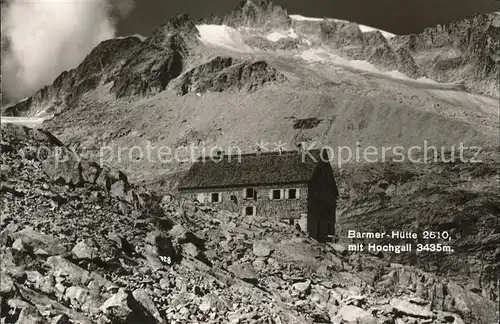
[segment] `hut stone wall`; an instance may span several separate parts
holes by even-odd
[[[184,198],[195,199],[204,204],[244,215],[247,215],[247,207],[254,207],[253,213],[260,217],[268,217],[286,221],[294,224],[300,222],[301,218],[307,217],[307,208],[308,188],[307,184],[293,184],[295,185],[271,186],[263,186],[239,188],[201,189],[183,190],[182,195]],[[247,189],[254,189],[257,197],[251,198],[246,198]],[[273,199],[273,190],[280,190],[281,199]],[[212,194],[218,194],[220,199],[216,202],[212,201]],[[295,198],[290,197],[293,193],[295,189]]]

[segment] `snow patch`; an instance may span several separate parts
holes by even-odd
[[[279,41],[280,39],[287,38],[293,38],[295,39],[299,37],[291,27],[289,30],[285,31],[274,31],[266,35],[265,37],[269,40],[273,42]]]
[[[29,127],[33,127],[37,126],[41,124],[46,120],[51,118],[53,116],[39,117],[7,117],[1,116],[0,118],[0,122],[3,123],[8,123],[17,124]]]
[[[438,85],[453,86],[453,84],[449,83],[450,84],[440,83],[432,79],[426,77],[422,77],[415,79],[412,78],[397,70],[394,70],[389,72],[383,72],[386,74],[394,78],[399,79],[407,80],[420,83]]]
[[[370,32],[375,31],[379,31],[386,39],[390,39],[396,36],[395,34],[379,29],[364,25],[359,25],[359,27],[362,33]]]
[[[300,56],[303,59],[310,62],[322,62],[337,63],[343,60],[348,61],[340,57],[328,52],[325,50],[321,48],[316,48],[314,49],[309,49],[304,51]]]
[[[314,49],[310,49],[303,52],[300,56],[303,59],[309,62],[318,62],[336,65],[342,67],[350,68],[361,71],[384,75],[396,79],[400,79],[420,83],[439,85],[444,85],[426,77],[422,77],[417,79],[413,79],[398,70],[388,71],[382,71],[369,62],[364,60],[348,60],[346,59],[331,53],[322,48],[318,48]]]
[[[337,55],[331,53],[322,48],[316,48],[314,49],[309,49],[303,52],[300,56],[303,59],[310,62],[317,62],[328,63],[345,67],[352,68],[358,70],[376,73],[384,73],[367,61],[363,60],[349,60],[341,57]]]
[[[408,80],[412,78],[410,78],[406,75],[397,70],[393,70],[393,71],[386,72],[386,74],[394,78],[401,79],[403,79]]]
[[[144,41],[147,37],[144,36],[139,34],[132,34],[134,35],[130,35],[117,37],[114,39],[123,39],[131,37],[135,37],[139,39],[140,41]]]
[[[289,15],[289,16],[292,20],[301,21],[323,21],[324,19],[322,18],[306,17],[299,15]]]
[[[438,84],[440,83],[432,79],[425,77],[421,77],[416,80],[418,81],[431,84]]]
[[[355,69],[371,72],[376,73],[385,73],[380,70],[379,69],[369,62],[365,60],[355,60],[349,61],[348,59],[348,66],[349,66]]]
[[[241,33],[235,29],[226,25],[221,25],[203,24],[201,25],[197,25],[196,27],[199,33],[199,39],[203,44],[207,45],[211,45],[228,49],[241,52],[250,52],[253,50],[245,44],[243,37]]]

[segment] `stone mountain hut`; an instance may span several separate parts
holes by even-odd
[[[215,157],[202,157],[194,163],[179,184],[178,189],[181,195],[218,208],[240,213],[245,216],[254,216],[274,218],[288,223],[295,226],[300,226],[303,231],[318,239],[326,239],[335,233],[335,211],[338,192],[331,165],[326,150],[303,151],[268,152],[237,155],[222,155]]]

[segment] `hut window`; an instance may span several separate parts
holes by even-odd
[[[245,206],[244,215],[247,216],[254,216],[255,214],[255,206],[247,206],[246,208]]]
[[[288,189],[288,199],[297,199],[298,197],[298,190],[296,189]]]
[[[282,199],[282,190],[278,189],[274,189],[273,191],[272,189],[272,194],[271,196],[272,200],[278,200]]]
[[[222,193],[211,193],[211,201],[212,203],[216,203],[221,202],[222,199],[221,194]]]
[[[245,191],[245,198],[248,199],[254,199],[256,196],[256,192],[254,188],[246,188]]]

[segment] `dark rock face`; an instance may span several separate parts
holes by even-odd
[[[167,22],[154,31],[152,36],[148,40],[148,45],[155,45],[160,46],[160,44],[165,44],[166,39],[168,43],[169,36],[173,36],[174,34],[178,34],[182,37],[190,40],[197,36],[198,32],[196,28],[195,22],[189,15],[185,14],[181,14],[168,20]]]
[[[368,61],[383,70],[396,70],[410,77],[415,78],[423,76],[409,51],[403,47],[396,50],[386,43],[384,44],[374,48],[367,47],[366,55]]]
[[[245,44],[251,47],[263,50],[293,50],[298,49],[300,44],[299,40],[288,37],[279,39],[279,40],[274,42],[262,37],[256,36],[245,40]]]
[[[377,47],[383,46],[388,44],[387,40],[380,31],[376,30],[374,31],[373,31],[362,33],[363,41],[364,45],[367,46],[376,48]]]
[[[219,56],[210,61],[195,68],[187,72],[178,80],[174,86],[178,93],[182,95],[192,92],[197,92],[201,93],[209,91],[221,92],[228,90],[242,90],[250,92],[255,91],[267,83],[284,81],[286,77],[263,61],[251,62],[236,62],[230,57],[221,57]]]
[[[224,24],[235,27],[244,26],[258,27],[268,29],[277,28],[286,29],[291,26],[291,20],[288,15],[286,10],[281,6],[275,5],[272,0],[242,0],[239,4],[231,13],[223,17],[218,17],[214,16],[202,20],[203,23],[212,24]]]
[[[107,78],[106,82],[113,82],[113,86],[111,90],[118,97],[125,97],[137,95],[142,96],[164,90],[170,81],[179,76],[183,71],[189,52],[189,44],[196,41],[197,31],[193,20],[187,15],[180,15],[169,20],[154,32],[152,36],[148,38],[127,55],[126,59],[116,66],[112,74]]]
[[[409,51],[403,47],[402,47],[396,50],[397,63],[398,65],[398,70],[406,74],[411,77],[417,77],[422,75],[421,70],[417,64]]]
[[[142,46],[130,56],[120,71],[111,78],[114,82],[112,90],[118,97],[123,97],[137,95],[145,96],[150,93],[156,93],[164,90],[170,81],[180,75],[183,70],[185,61],[188,54],[187,46],[183,38],[179,34],[175,34],[163,40],[164,44],[159,44],[159,40],[155,36],[147,40],[143,47]]]
[[[366,53],[367,55],[368,61],[376,66],[383,66],[389,69],[395,69],[397,65],[398,56],[390,46],[386,43],[372,48],[369,47]]]
[[[178,89],[178,93],[183,95],[190,92],[197,92],[207,86],[207,83],[211,81],[216,74],[229,67],[233,64],[233,59],[230,57],[222,57],[218,56],[210,61],[195,68],[185,73],[178,81],[174,86],[174,87]]]
[[[152,36],[143,42],[134,52],[129,55],[127,60],[121,67],[109,80],[115,82],[111,90],[118,97],[126,97],[136,95],[144,96],[151,93],[156,93],[165,89],[169,82],[179,76],[183,71],[189,55],[189,45],[197,41],[196,37],[198,34],[194,21],[187,15],[180,15],[171,19],[155,31]]]
[[[346,46],[362,46],[364,43],[363,35],[360,29],[358,24],[350,22],[338,21],[330,20],[326,20],[321,22],[320,27],[320,39],[325,43],[329,45],[337,47]]]
[[[317,127],[322,121],[322,120],[315,117],[311,117],[313,118],[301,119],[297,119],[294,121],[293,128],[296,129],[311,129]]]
[[[182,73],[189,55],[189,45],[196,41],[197,31],[193,20],[187,15],[181,15],[171,19],[155,31],[152,36],[145,41],[139,48],[131,54],[118,72],[113,75],[110,79],[114,84],[111,91],[115,93],[117,97],[126,97],[136,95],[144,96],[151,93],[156,93],[164,90],[170,81],[177,77]]]

